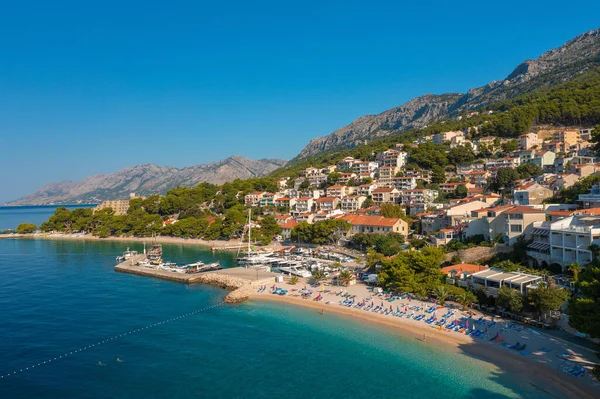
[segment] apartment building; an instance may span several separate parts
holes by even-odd
[[[342,198],[353,193],[354,189],[355,188],[347,186],[341,185],[335,185],[327,188],[326,193],[327,197],[333,197]]]
[[[360,233],[372,234],[371,233],[379,234],[398,233],[407,236],[409,232],[408,224],[404,220],[397,218],[387,218],[379,216],[347,215],[341,218],[347,221],[350,223],[351,227],[347,235],[348,237]]]
[[[540,265],[546,267],[554,263],[562,266],[563,270],[571,263],[577,263],[584,266],[592,262],[592,253],[589,247],[593,244],[600,245],[600,208],[591,208],[575,212],[570,216],[551,222],[541,222],[534,223],[532,232],[533,243],[529,245],[527,254]]]
[[[269,193],[265,192],[252,192],[248,194],[247,194],[244,199],[245,205],[249,207],[256,207],[260,205],[261,198],[265,195]]]
[[[337,207],[340,201],[339,198],[335,197],[320,197],[322,198],[317,198],[315,201],[319,210],[328,212],[338,208]]]
[[[541,185],[537,183],[529,183],[525,185],[515,189],[513,192],[514,198],[515,203],[521,205],[537,205],[542,204],[544,199],[550,198],[555,194],[552,190]]]
[[[505,241],[506,245],[511,245],[515,244],[518,238],[522,237],[525,239],[530,239],[534,222],[544,222],[546,217],[545,211],[525,206],[517,205],[503,212],[505,219],[505,227],[504,231]]]
[[[377,162],[359,161],[361,162],[355,162],[352,166],[352,171],[360,175],[365,173],[369,174],[375,172],[379,166]]]
[[[296,205],[296,198],[285,197],[282,197],[275,199],[275,206],[278,207],[285,207],[289,209],[290,209]]]
[[[379,166],[379,167],[390,166],[394,167],[401,168],[405,166],[409,154],[403,151],[391,150],[380,152],[376,154],[376,160]]]
[[[398,167],[394,166],[381,166],[378,171],[380,180],[381,179],[385,179],[383,180],[391,179],[398,173],[399,169]]]
[[[373,202],[377,205],[381,205],[385,203],[395,203],[398,199],[400,194],[399,190],[393,188],[385,187],[381,187],[373,190],[372,195]]]
[[[360,209],[366,198],[365,196],[355,195],[351,195],[345,197],[341,199],[341,209],[346,212],[355,212]]]
[[[576,130],[567,130],[563,131],[553,132],[552,141],[559,142],[564,142],[566,149],[578,143],[581,139],[580,135],[580,131]]]
[[[403,176],[401,177],[393,177],[391,180],[391,187],[398,189],[399,191],[408,190],[412,190],[416,188],[417,186],[417,182],[415,177],[413,176]]]
[[[312,212],[313,207],[314,203],[314,199],[310,197],[302,197],[297,199],[296,206],[296,211],[300,213],[308,213]]]
[[[518,140],[517,140],[519,148],[523,150],[527,150],[530,149],[535,146],[539,146],[540,142],[537,133],[527,133],[519,136]]]

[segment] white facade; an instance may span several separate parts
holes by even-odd
[[[592,244],[600,245],[600,216],[584,215],[580,214],[569,217],[553,222],[537,222],[533,224],[534,229],[532,233],[534,241],[529,245],[527,254],[538,261],[539,263],[546,262],[547,266],[553,263],[558,263],[564,268],[571,263],[577,263],[584,266],[591,262],[592,258],[592,253],[588,247]]]

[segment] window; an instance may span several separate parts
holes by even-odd
[[[510,231],[513,232],[522,232],[522,225],[510,225]]]

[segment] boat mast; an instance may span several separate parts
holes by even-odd
[[[250,248],[251,236],[251,209],[249,209],[248,212],[248,256],[250,256],[251,246]]]

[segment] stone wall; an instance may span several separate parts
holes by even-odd
[[[487,261],[495,255],[498,254],[512,252],[512,247],[501,245],[497,245],[493,247],[486,247],[480,246],[471,248],[448,253],[445,256],[445,261],[450,261],[453,256],[458,255],[460,258],[462,263],[475,263]]]

